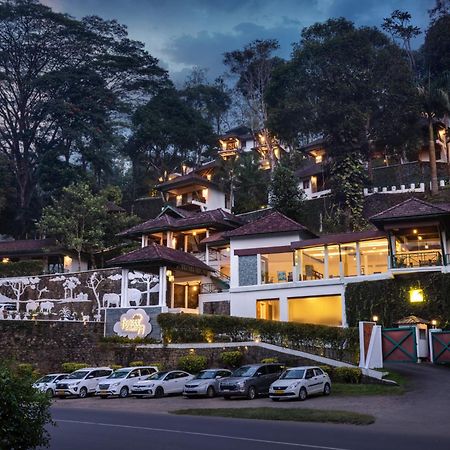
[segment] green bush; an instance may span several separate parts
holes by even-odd
[[[177,366],[179,369],[194,374],[199,372],[207,368],[207,360],[206,356],[197,355],[195,354],[190,354],[179,358]]]
[[[354,362],[359,346],[358,330],[354,328],[331,327],[323,325],[301,324],[290,322],[281,322],[258,319],[213,315],[173,314],[165,313],[159,315],[157,320],[162,330],[164,343],[209,342],[207,341],[220,342],[226,341],[237,342],[253,341],[255,336],[259,336],[261,341],[275,345],[299,350],[350,362]]]
[[[261,363],[264,364],[279,363],[278,358],[274,357],[270,358],[265,358],[261,360]]]
[[[123,366],[115,364],[113,364],[109,365],[110,368],[115,371],[116,370],[123,368]]]
[[[220,354],[220,361],[227,367],[235,368],[240,366],[242,363],[244,356],[243,352],[237,351],[225,351]]]
[[[44,267],[42,261],[34,260],[22,260],[24,261],[13,262],[9,262],[5,264],[0,264],[0,278],[11,277],[42,275]]]
[[[133,339],[127,338],[129,337],[120,336],[114,335],[116,336],[110,336],[102,337],[99,341],[106,343],[129,344],[152,344],[159,343],[161,342],[153,338],[148,337],[140,338],[142,337],[137,337]]]
[[[346,367],[335,367],[333,370],[333,377],[335,382],[347,383],[352,384],[357,384],[361,383],[362,376],[362,372],[360,368]]]
[[[65,373],[70,373],[74,371],[82,369],[88,367],[88,365],[84,363],[68,362],[61,364],[62,370]]]
[[[36,380],[40,377],[40,373],[32,364],[28,363],[18,363],[15,368],[15,372],[18,377],[24,378],[28,378],[32,380]]]
[[[142,360],[138,360],[136,361],[131,361],[129,364],[130,367],[135,367],[147,365]]]
[[[32,383],[30,379],[14,375],[8,367],[0,366],[0,449],[28,449],[48,446],[49,442],[49,433],[45,426],[52,424],[50,410],[51,399],[47,395],[38,391],[32,387]]]

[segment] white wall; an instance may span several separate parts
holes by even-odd
[[[224,193],[219,190],[210,187],[209,186],[207,195],[206,204],[207,210],[212,210],[220,208],[225,209],[225,193]]]

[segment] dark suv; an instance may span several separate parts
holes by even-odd
[[[220,383],[220,392],[226,400],[234,396],[246,397],[251,400],[262,394],[268,394],[270,385],[278,379],[284,369],[281,364],[255,364],[253,365],[246,365],[239,368],[233,372],[231,376]]]

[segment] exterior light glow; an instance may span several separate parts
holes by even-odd
[[[413,229],[413,234],[417,234],[418,232],[418,230],[417,229]]]
[[[167,277],[170,277],[174,274],[173,273],[169,268],[166,272]]]
[[[422,236],[418,236],[418,240],[422,241],[420,240],[422,240]]]
[[[373,315],[372,320],[372,321],[377,322],[378,322],[379,318],[377,315]]]
[[[438,320],[434,319],[431,321],[431,325],[433,326],[434,329],[436,327],[438,322],[436,321]]]
[[[2,263],[6,264],[7,263],[11,260],[10,259],[6,257],[2,259]]]
[[[409,298],[411,303],[419,303],[424,302],[424,297],[423,290],[421,289],[415,288],[411,288],[409,291]]]

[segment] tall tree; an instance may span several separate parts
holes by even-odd
[[[256,40],[247,45],[241,50],[237,50],[230,52],[224,53],[224,63],[229,69],[231,75],[237,77],[236,87],[246,102],[250,115],[251,128],[255,134],[260,134],[262,142],[267,149],[267,155],[270,165],[271,172],[274,169],[276,160],[272,143],[273,136],[267,127],[268,115],[266,97],[266,92],[270,82],[274,69],[281,63],[281,59],[272,55],[279,47],[278,41],[273,39],[267,40]]]

